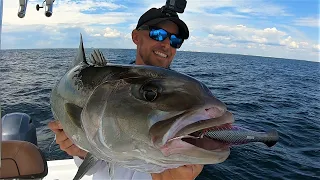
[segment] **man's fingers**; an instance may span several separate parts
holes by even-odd
[[[48,123],[48,127],[56,134],[56,143],[59,144],[61,150],[65,151],[65,152],[71,156],[78,156],[82,158],[83,158],[86,156],[87,152],[81,149],[75,145],[73,143],[67,136],[63,130],[63,128],[59,121],[52,121]]]
[[[61,150],[65,151],[73,145],[73,143],[70,139],[66,139],[66,140],[59,143],[60,147]]]
[[[78,146],[73,145],[67,150],[69,151],[67,151],[69,155],[78,156],[80,152],[80,148],[76,147]]]
[[[56,143],[59,144],[64,141],[68,139],[68,138],[64,131],[62,130],[58,131],[60,132],[56,132]]]
[[[66,151],[68,155],[69,154],[71,156],[75,156],[84,157],[86,154],[86,152],[81,149],[73,144],[74,145],[70,146]]]
[[[71,140],[68,139],[60,143],[60,149],[64,151],[71,156],[78,156],[80,153],[80,148],[79,148],[73,144]]]
[[[59,121],[52,121],[48,123],[48,127],[54,132],[56,132],[54,133],[58,132],[63,129],[62,126]]]

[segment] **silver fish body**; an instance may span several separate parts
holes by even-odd
[[[151,173],[158,173],[170,168],[173,168],[188,164],[215,164],[225,161],[230,153],[230,149],[207,150],[186,142],[181,138],[177,138],[178,134],[191,133],[198,130],[233,122],[232,116],[223,116],[228,112],[224,103],[214,97],[210,90],[202,83],[191,77],[168,69],[153,66],[123,65],[106,63],[102,53],[96,50],[89,56],[92,60],[88,61],[84,52],[82,36],[77,56],[72,63],[70,67],[53,89],[51,95],[51,107],[54,118],[60,121],[67,136],[79,147],[89,152],[75,179],[80,179],[85,173],[98,159],[103,160],[111,164],[115,164],[136,170]]]

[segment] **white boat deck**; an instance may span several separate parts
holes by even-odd
[[[48,175],[43,179],[46,180],[72,180],[76,173],[78,169],[78,168],[74,162],[74,160],[72,159],[68,159],[64,160],[61,160],[47,161],[48,167]],[[92,176],[85,176],[80,180],[92,180]]]

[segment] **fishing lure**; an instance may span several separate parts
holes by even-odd
[[[276,130],[272,130],[265,132],[258,132],[254,131],[244,128],[236,126],[231,126],[227,128],[217,129],[212,129],[204,130],[199,136],[200,138],[207,137],[214,140],[218,140],[226,143],[234,145],[235,144],[244,144],[252,142],[261,142],[265,144],[269,147],[271,147],[277,143],[279,138],[278,133]]]

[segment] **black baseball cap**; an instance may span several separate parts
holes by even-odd
[[[179,36],[184,39],[188,39],[189,35],[189,31],[187,25],[180,19],[179,18],[177,14],[175,15],[168,13],[163,12],[161,8],[151,8],[140,17],[137,24],[136,29],[143,25],[155,25],[163,21],[168,20],[172,21],[173,22],[178,26],[179,30]]]

